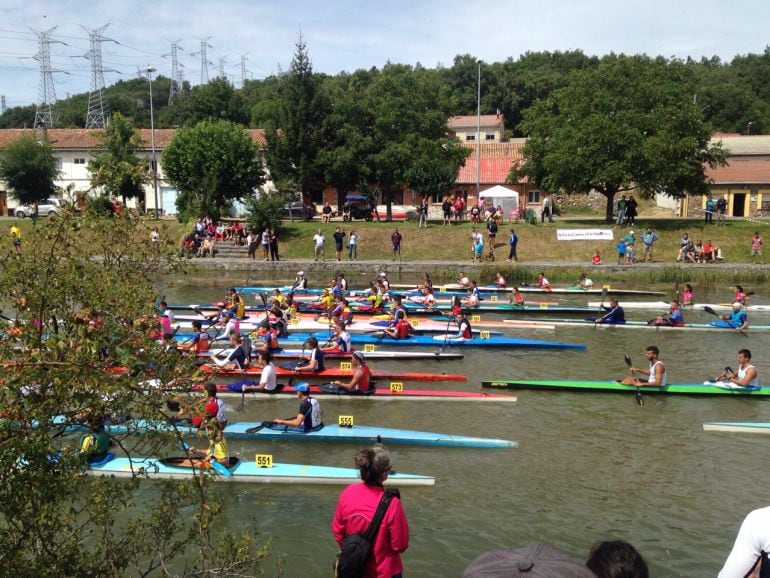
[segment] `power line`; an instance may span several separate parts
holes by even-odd
[[[109,112],[103,97],[103,91],[105,87],[101,43],[114,40],[104,37],[103,33],[109,25],[109,23],[99,28],[90,30],[83,27],[89,35],[90,50],[83,56],[91,62],[91,88],[89,96],[85,128],[89,129],[104,128],[109,121]]]
[[[52,127],[54,123],[54,118],[53,105],[56,100],[55,88],[53,80],[53,72],[50,54],[50,45],[54,43],[64,43],[60,41],[54,40],[50,37],[57,26],[54,27],[44,32],[36,32],[39,47],[38,52],[34,57],[40,62],[40,79],[38,101],[35,114],[34,125],[39,126]]]

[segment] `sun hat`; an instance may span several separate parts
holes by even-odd
[[[477,557],[464,571],[463,578],[596,578],[594,573],[583,564],[558,549],[542,544],[536,544],[517,549],[497,550],[486,552]]]

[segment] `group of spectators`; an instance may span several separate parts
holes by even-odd
[[[247,236],[243,226],[240,222],[228,223],[217,223],[208,216],[197,219],[191,231],[183,236],[180,242],[179,255],[189,257],[213,257],[215,253],[215,241],[232,242],[239,247],[247,244]]]
[[[679,251],[676,260],[677,262],[694,263],[716,263],[721,255],[721,249],[717,246],[709,239],[704,243],[700,240],[694,241],[689,237],[688,233],[684,233],[679,242]]]

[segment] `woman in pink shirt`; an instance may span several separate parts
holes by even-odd
[[[377,444],[373,447],[359,451],[355,458],[355,462],[360,471],[362,483],[350,485],[341,493],[331,527],[335,538],[340,547],[346,535],[365,532],[375,514],[384,492],[383,484],[392,469],[390,453],[384,446]],[[400,498],[397,493],[389,505],[373,544],[372,553],[365,570],[364,578],[401,578],[403,569],[400,554],[408,549],[409,535],[408,525]]]

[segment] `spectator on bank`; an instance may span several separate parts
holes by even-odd
[[[455,222],[461,221],[464,216],[465,204],[463,199],[461,196],[457,196],[454,201],[453,205],[455,220]]]
[[[600,253],[598,249],[594,252],[594,253],[592,257],[592,264],[594,265],[598,265],[602,264]]]
[[[677,262],[684,261],[688,246],[691,242],[688,233],[684,233],[680,239],[679,244],[679,251],[676,260]]]
[[[343,241],[346,235],[346,233],[339,228],[341,227],[336,227],[335,231],[332,235],[335,243],[335,256],[338,262],[340,260],[343,247]]]
[[[314,261],[316,262],[320,259],[325,262],[324,247],[325,239],[321,229],[318,229],[316,233],[313,238],[314,244]]]
[[[429,209],[429,205],[427,197],[422,197],[421,203],[418,208],[419,218],[419,228],[427,228],[427,222]]]
[[[632,193],[629,197],[627,201],[625,210],[626,224],[631,225],[635,225],[635,218],[637,215],[637,210],[638,204],[634,197]]]
[[[269,241],[270,257],[271,261],[279,261],[278,248],[278,238],[276,230],[273,228],[269,230],[270,234]]]
[[[721,196],[716,202],[717,216],[717,225],[725,223],[727,206],[727,200],[725,196]]]
[[[596,578],[595,574],[583,564],[563,552],[545,544],[534,544],[524,548],[495,550],[486,552],[475,558],[462,574],[462,578],[524,577],[529,575],[533,578]]]
[[[323,207],[322,210],[322,222],[327,223],[329,223],[331,219],[332,213],[333,212],[331,207],[328,202],[325,202]]]
[[[654,232],[653,232],[651,227],[647,227],[645,231],[642,233],[641,238],[644,247],[643,258],[643,262],[647,261],[649,256],[649,261],[652,262],[653,260],[653,248],[654,242],[658,240],[659,236]]]
[[[717,578],[730,578],[763,577],[770,569],[770,527],[770,507],[765,507],[751,512],[746,516],[740,527],[732,549],[721,570]]]
[[[262,258],[266,261],[268,261],[269,257],[270,236],[270,232],[268,228],[265,228],[260,237],[262,254]]]
[[[359,236],[355,230],[351,229],[350,233],[348,236],[348,241],[349,259],[352,261],[357,259],[357,247]]]
[[[443,225],[446,226],[451,224],[451,215],[453,207],[451,202],[449,198],[445,196],[442,203]]]
[[[616,218],[616,225],[623,225],[625,221],[625,211],[627,200],[626,202],[626,197],[624,194],[618,201],[616,205],[616,212],[615,210]]]
[[[713,224],[713,216],[716,206],[711,194],[709,194],[706,201],[704,215],[705,213],[705,224]]]
[[[513,228],[511,229],[508,241],[509,247],[509,255],[507,259],[508,262],[517,262],[517,254],[518,236]]]
[[[763,244],[762,238],[758,232],[755,232],[752,238],[751,243],[751,255],[754,259],[754,264],[761,264],[761,248]]]

